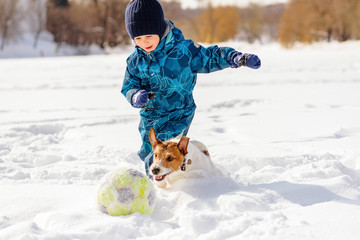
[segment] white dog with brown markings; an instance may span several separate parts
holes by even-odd
[[[149,135],[150,142],[154,151],[153,158],[153,162],[150,167],[149,172],[153,177],[155,185],[161,188],[169,187],[176,181],[183,178],[191,178],[204,176],[204,174],[210,174],[214,176],[223,176],[222,172],[214,165],[210,158],[208,150],[203,143],[196,141],[189,141],[190,139],[185,136],[179,136],[173,139],[164,142],[156,138],[155,130],[151,128]]]

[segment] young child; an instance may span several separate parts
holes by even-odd
[[[127,67],[122,88],[122,93],[133,107],[141,108],[139,129],[142,140],[142,146],[138,154],[145,163],[146,174],[152,162],[152,148],[150,144],[148,135],[151,127],[155,129],[158,139],[165,141],[177,136],[182,133],[186,136],[194,115],[196,106],[193,97],[193,90],[196,83],[197,73],[209,73],[230,67],[237,68],[241,66],[246,66],[257,70],[261,65],[260,59],[255,55],[238,52],[232,48],[213,46],[206,48],[190,40],[185,40],[181,31],[170,21],[164,18],[164,14],[160,3],[156,0],[133,0],[127,5],[125,16],[126,28],[130,37],[136,42],[136,50],[127,58]]]

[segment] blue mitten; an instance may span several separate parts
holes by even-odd
[[[147,91],[145,90],[138,90],[132,97],[132,103],[134,107],[140,108],[145,107],[149,99],[149,95]]]
[[[257,55],[245,53],[244,54],[240,52],[233,52],[231,56],[231,61],[232,67],[237,68],[241,66],[246,66],[253,69],[258,69],[261,65],[261,61]]]

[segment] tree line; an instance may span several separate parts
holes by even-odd
[[[210,0],[199,9],[182,9],[178,1],[160,1],[167,18],[175,22],[176,26],[181,28],[186,38],[190,38],[196,41],[209,43],[226,41],[231,39],[247,41],[251,43],[256,41],[264,43],[268,42],[279,41],[285,46],[290,46],[296,42],[310,42],[326,40],[345,41],[351,39],[360,39],[360,0],[290,0],[288,4],[278,4],[267,6],[252,4],[244,8],[232,6],[218,7],[211,6]],[[21,24],[24,20],[29,23],[30,29],[34,36],[34,47],[36,47],[41,31],[47,31],[51,33],[54,41],[60,46],[66,44],[77,46],[85,46],[96,44],[102,48],[113,47],[131,42],[126,31],[124,22],[125,8],[130,0],[27,0],[24,7],[24,0],[0,0],[0,50],[4,48],[7,42],[16,40],[23,33]]]
[[[330,41],[334,40],[341,41],[346,41],[352,39],[360,40],[360,0],[291,0],[285,10],[281,19],[279,30],[279,39],[282,44],[286,46],[291,46],[295,41],[306,42],[322,41],[325,40]]]

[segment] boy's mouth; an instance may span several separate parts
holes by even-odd
[[[144,48],[147,50],[153,49],[152,48],[153,46],[152,45],[149,47]]]

